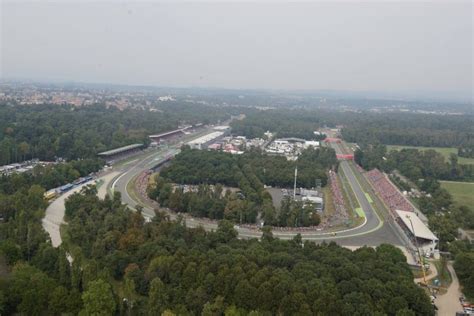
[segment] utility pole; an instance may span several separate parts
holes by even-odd
[[[423,280],[425,285],[427,286],[425,269],[424,268],[423,260],[421,254],[418,244],[417,240],[413,223],[410,216],[406,214],[406,218],[408,218],[410,222],[412,229],[415,241],[415,247],[416,247],[419,258],[422,271],[423,275]]]
[[[294,184],[294,188],[293,197],[295,201],[296,199],[296,193],[297,177],[297,165],[295,168],[295,177]]]

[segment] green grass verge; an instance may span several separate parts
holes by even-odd
[[[344,173],[340,167],[338,174],[339,175],[338,179],[339,183],[342,189],[343,198],[347,207],[349,214],[349,218],[351,222],[351,227],[355,227],[362,224],[365,216],[361,216],[357,213],[356,209],[360,208],[358,201]]]
[[[358,207],[360,208],[356,208],[355,211],[359,217],[363,218],[364,216],[365,218],[365,213],[364,213],[362,208]]]
[[[447,267],[447,261],[439,260],[437,260],[432,262],[436,267],[438,274],[437,278],[440,282],[442,287],[448,288],[452,281],[452,278]]]
[[[339,176],[339,183],[342,189],[343,197],[347,206],[351,209],[354,210],[360,207],[354,192],[353,191],[341,167],[338,172]]]
[[[454,201],[456,205],[464,205],[474,209],[474,182],[460,182],[440,181],[441,187],[447,190],[453,197]]]
[[[387,149],[390,151],[391,150],[399,150],[407,148],[408,149],[428,150],[431,149],[436,151],[443,155],[447,162],[448,161],[450,154],[453,153],[457,155],[458,150],[455,148],[436,147],[406,146],[391,145],[387,145]],[[463,164],[474,164],[474,158],[469,158],[459,157],[458,155],[458,163]]]
[[[368,193],[365,193],[365,195],[369,203],[373,203],[373,201],[371,197]]]

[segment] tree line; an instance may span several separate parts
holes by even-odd
[[[293,185],[295,168],[298,164],[299,172],[297,187],[314,188],[318,179],[323,186],[327,183],[327,170],[337,165],[334,149],[322,148],[318,149],[310,148],[302,152],[297,162],[288,161],[285,157],[269,156],[257,150],[239,156],[217,151],[206,151],[194,150],[184,147],[170,164],[161,170],[160,174],[148,189],[148,193],[151,198],[157,200],[162,205],[175,211],[189,213],[194,216],[215,219],[227,219],[237,223],[255,223],[259,215],[266,225],[298,227],[303,226],[318,226],[320,219],[313,206],[285,200],[280,209],[276,210],[272,202],[272,197],[265,189],[264,185],[283,187],[289,187]],[[187,185],[195,185],[194,190],[183,191]],[[227,191],[223,186],[229,187]],[[239,189],[233,191],[229,188]]]
[[[53,248],[48,235],[44,230],[41,223],[47,203],[44,199],[45,190],[59,186],[95,171],[102,166],[102,162],[95,160],[82,160],[47,166],[36,166],[31,173],[17,173],[7,176],[0,176],[0,268],[2,272],[0,279],[0,314],[9,315],[18,312],[34,315],[49,314],[60,314],[59,306],[81,304],[80,293],[70,292],[64,288],[69,283],[69,267],[64,250]],[[11,267],[15,267],[5,276],[5,270],[9,271]],[[49,310],[44,306],[52,304]]]
[[[244,120],[232,122],[233,133],[246,136],[251,138],[262,137],[264,132],[268,131],[276,133],[278,137],[297,137],[307,139],[319,139],[312,132],[322,127],[330,127],[343,126],[341,132],[343,137],[346,141],[361,144],[376,144],[439,147],[450,147],[461,148],[461,152],[472,153],[469,149],[474,147],[474,115],[470,114],[462,115],[439,115],[416,113],[377,113],[366,111],[351,112],[331,111],[320,109],[314,109],[292,108],[293,109],[275,109],[263,111],[250,111]]]
[[[357,163],[366,169],[378,168],[389,171],[396,169],[413,181],[423,178],[433,178],[441,180],[460,181],[474,181],[474,165],[469,165],[459,164],[456,154],[451,154],[447,163],[443,155],[434,150],[403,149],[398,151],[396,150],[387,151],[386,145],[362,145],[363,150],[359,149],[355,151],[354,158]]]
[[[64,249],[49,248],[50,256],[43,255],[41,264],[16,261],[10,277],[0,283],[3,314],[8,315],[17,312],[28,314],[53,314],[68,313],[84,315],[96,314],[111,315],[291,315],[434,315],[429,299],[423,290],[414,284],[412,274],[401,251],[390,245],[382,245],[374,249],[365,247],[352,252],[333,243],[318,245],[308,242],[302,243],[300,235],[289,241],[274,239],[270,230],[266,229],[261,240],[239,240],[232,224],[227,221],[220,222],[217,231],[207,232],[202,228],[187,228],[182,219],[170,221],[165,214],[158,212],[152,222],[146,222],[139,212],[133,212],[121,205],[119,195],[102,200],[98,199],[93,188],[86,188],[83,192],[73,195],[68,201],[65,246],[75,258],[70,267],[66,262]]]
[[[69,105],[37,105],[33,106],[0,104],[0,165],[22,161],[34,158],[50,161],[60,157],[70,160],[82,158],[93,158],[99,152],[135,143],[149,143],[148,135],[178,128],[178,124],[191,124],[201,122],[209,123],[227,119],[233,114],[238,113],[240,109],[207,106],[196,104],[191,105],[181,104],[162,104],[155,106],[156,110],[129,108],[122,110],[112,107],[108,108],[102,105],[94,105],[83,107],[76,107]]]
[[[240,183],[244,169],[253,176],[253,182],[259,181],[265,185],[281,187],[293,187],[295,168],[298,167],[297,187],[311,188],[315,186],[315,180],[319,179],[324,187],[327,183],[327,170],[338,165],[334,149],[324,147],[315,149],[311,147],[303,151],[296,161],[288,161],[285,157],[269,155],[259,150],[253,150],[240,155],[233,155],[219,151],[201,151],[184,146],[181,153],[172,160],[170,165],[161,171],[161,176],[179,184],[197,184],[206,183],[213,184],[220,183],[227,186],[240,187]]]
[[[342,135],[346,141],[361,144],[376,144],[417,146],[436,147],[470,147],[474,146],[474,115],[468,115],[459,116],[455,115],[435,115],[408,113],[374,114],[366,114],[364,115],[353,115],[352,120],[345,123],[342,131]]]
[[[323,138],[319,135],[315,135],[313,132],[325,124],[324,118],[315,111],[300,109],[292,110],[282,109],[276,110],[250,112],[244,120],[234,121],[231,124],[233,134],[238,135],[242,135],[251,138],[263,137],[265,132],[269,131],[281,138],[288,137],[295,137],[310,140],[314,139],[317,140]]]

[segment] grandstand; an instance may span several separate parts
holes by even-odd
[[[126,158],[138,152],[143,148],[143,144],[133,144],[131,145],[130,145],[118,148],[103,152],[96,154],[101,158],[102,158],[107,162],[105,163],[111,164],[118,161]]]
[[[421,252],[431,254],[435,253],[435,251],[438,239],[429,229],[417,215],[413,206],[391,181],[386,176],[386,175],[377,169],[374,169],[365,173],[374,190],[381,200],[388,208],[391,216],[398,225],[413,246],[418,245]]]
[[[153,135],[149,135],[149,138],[154,142],[158,144],[162,143],[163,142],[182,137],[185,133],[185,131],[192,127],[190,126],[184,126],[182,128],[162,133]]]
[[[405,211],[401,210],[395,210],[397,223],[402,227],[408,237],[417,245],[422,253],[427,254],[433,254],[437,245],[438,239],[424,223],[420,219],[414,212]]]
[[[390,211],[395,212],[396,210],[400,210],[412,212],[415,211],[413,207],[401,193],[387,178],[384,174],[377,169],[374,169],[365,173],[367,177],[371,183],[375,191],[383,201],[390,210]]]

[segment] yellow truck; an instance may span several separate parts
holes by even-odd
[[[44,198],[45,200],[50,201],[56,197],[57,197],[58,193],[57,194],[56,190],[50,190],[46,192],[45,191]]]

